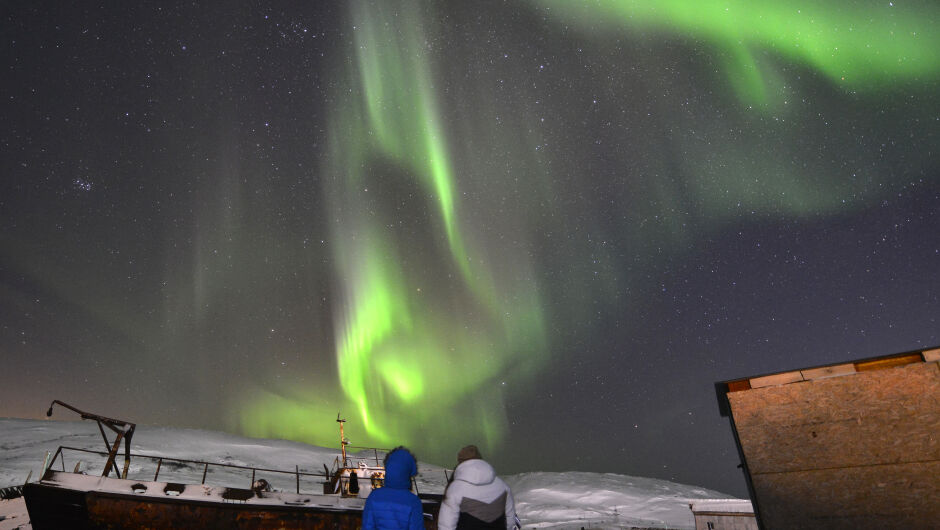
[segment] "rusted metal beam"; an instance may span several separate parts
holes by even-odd
[[[109,455],[108,461],[101,476],[108,476],[113,468],[116,475],[122,478],[126,478],[130,463],[130,452],[131,440],[137,424],[86,412],[59,400],[53,400],[46,413],[47,417],[51,416],[55,405],[60,405],[80,415],[82,419],[87,419],[96,421]],[[123,471],[119,470],[115,462],[116,453],[123,438],[125,442],[125,461]],[[113,445],[109,442],[104,430],[104,425],[117,434]]]
[[[119,432],[116,437],[115,441],[109,452],[107,461],[105,465],[105,469],[101,476],[108,477],[113,466],[116,476],[120,477],[120,473],[117,468],[115,461],[116,454],[120,444],[123,434]]]

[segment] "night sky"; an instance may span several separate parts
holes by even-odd
[[[746,496],[730,425],[718,412],[713,382],[940,345],[940,6],[934,0],[861,2],[532,0],[464,2],[384,0],[372,2],[77,2],[6,2],[2,10],[0,118],[0,351],[3,361],[0,416],[40,418],[52,399],[141,424],[189,426],[337,446],[336,414],[342,412],[353,445],[411,446],[421,460],[451,465],[460,446],[476,442],[501,473],[576,470],[658,477]]]

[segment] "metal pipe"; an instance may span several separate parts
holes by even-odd
[[[62,447],[59,447],[54,455],[50,461],[49,458],[50,453],[47,451],[44,461],[42,471],[40,475],[40,481],[44,478],[46,471],[52,467],[54,463],[59,457],[61,454],[63,461],[63,472],[64,470],[64,456],[62,453]]]
[[[345,419],[340,419],[340,414],[338,413],[336,421],[340,424],[340,435],[342,458],[342,464],[343,468],[348,467],[347,459],[346,446],[349,442],[344,435],[344,428],[343,426],[346,421]]]
[[[52,414],[53,406],[57,404],[65,407],[79,414],[84,419],[90,419],[102,422],[117,432],[117,430],[114,426],[118,426],[127,428],[128,427],[132,428],[136,425],[133,423],[85,412],[77,408],[59,400],[54,400],[45,414],[50,418]]]

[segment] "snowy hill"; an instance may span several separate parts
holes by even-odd
[[[729,496],[712,490],[660,480],[622,475],[576,472],[555,473],[533,472],[503,477],[513,490],[518,514],[525,528],[621,528],[640,527],[686,529],[695,528],[687,499],[724,498]],[[337,450],[288,441],[255,439],[217,432],[139,425],[133,438],[132,452],[144,454],[292,471],[297,464],[301,471],[319,472],[337,456]],[[60,445],[100,451],[104,447],[96,423],[9,419],[0,419],[0,488],[23,483],[31,470],[35,481],[47,451],[54,452]],[[443,468],[420,462],[418,484],[420,491],[443,492],[446,482]],[[153,465],[149,461],[132,459],[131,473],[152,473]],[[290,489],[293,478],[288,476],[283,478],[267,477],[275,488]],[[218,472],[214,477],[210,467],[209,483],[244,479]],[[0,520],[0,530],[19,527],[24,518]],[[202,478],[189,474],[187,480],[197,482]]]

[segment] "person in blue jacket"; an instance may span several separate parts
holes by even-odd
[[[422,504],[418,496],[411,492],[411,478],[417,475],[416,457],[407,449],[399,445],[385,456],[385,477],[383,487],[373,490],[367,498],[363,513],[363,530],[420,530],[424,528]]]

